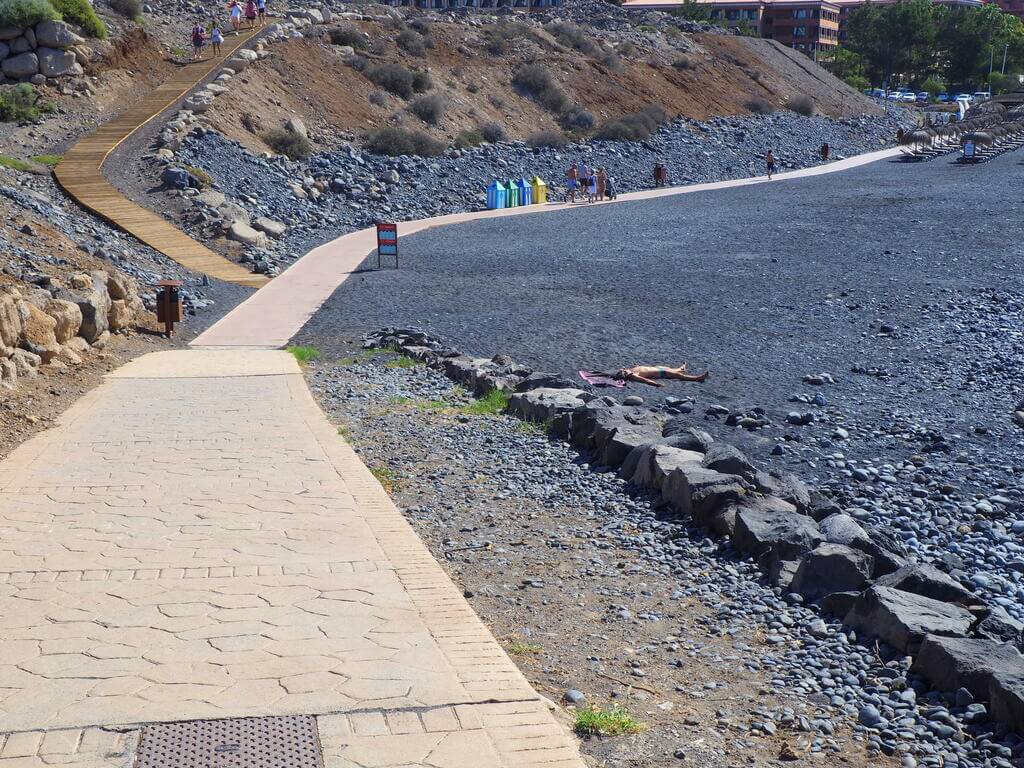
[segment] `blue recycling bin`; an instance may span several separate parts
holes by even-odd
[[[507,192],[505,187],[500,181],[494,180],[487,188],[487,207],[490,209],[498,209],[506,207],[507,201]]]
[[[506,207],[517,207],[521,204],[519,196],[519,189],[514,179],[509,179],[505,186],[506,190]]]
[[[531,182],[524,178],[522,178],[517,181],[516,186],[518,187],[519,203],[522,206],[533,205],[532,192],[533,192]]]

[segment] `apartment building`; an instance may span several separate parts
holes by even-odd
[[[741,27],[800,51],[816,59],[819,53],[830,50],[846,39],[847,22],[853,10],[867,2],[892,2],[896,0],[695,0],[711,6],[711,18],[733,27]],[[625,0],[623,8],[669,11],[684,4],[685,0]],[[1006,11],[1020,15],[1024,14],[1024,0],[995,0]],[[970,7],[981,6],[986,0],[933,0],[936,4]]]

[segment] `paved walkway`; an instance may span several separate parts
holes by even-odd
[[[575,746],[366,469],[317,408],[291,355],[261,350],[196,350],[153,353],[122,367],[61,417],[60,424],[19,447],[0,468],[0,768],[47,765],[126,766],[134,758],[140,723],[290,714],[315,714],[327,768],[534,766],[552,768],[582,768]]]
[[[376,247],[375,229],[367,228],[341,237],[313,250],[193,341],[193,347],[265,346],[274,348],[284,346],[305,324],[308,320]],[[615,205],[619,203],[768,183],[775,184],[783,181],[834,173],[896,156],[900,150],[893,148],[865,154],[818,166],[777,174],[772,182],[763,176],[687,186],[672,187],[622,194],[615,200],[595,205]],[[399,237],[431,228],[487,218],[540,214],[585,206],[571,206],[564,203],[552,203],[546,205],[455,214],[399,223]]]
[[[166,110],[207,77],[253,36],[254,32],[246,31],[238,36],[228,36],[222,47],[223,55],[181,66],[165,81],[139,102],[93,132],[67,151],[54,172],[61,187],[82,206],[190,270],[229,282],[255,287],[266,285],[267,277],[250,273],[248,269],[233,263],[192,239],[158,215],[130,201],[106,180],[102,172],[102,165],[116,147],[143,126]]]

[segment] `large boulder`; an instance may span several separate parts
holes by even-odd
[[[26,301],[20,301],[17,306],[22,323],[22,333],[20,346],[32,353],[40,356],[44,363],[48,362],[60,353],[60,345],[57,341],[55,334],[56,321],[37,306]]]
[[[111,306],[111,299],[107,289],[108,277],[106,272],[100,271],[93,271],[88,277],[87,287],[81,289],[82,293],[76,298],[76,302],[82,314],[82,323],[78,334],[91,344],[109,330],[108,317]]]
[[[17,387],[18,376],[15,364],[11,359],[5,358],[0,358],[0,388],[8,390],[13,390]]]
[[[524,392],[536,389],[546,388],[549,389],[578,389],[577,382],[554,373],[534,371],[522,379],[515,387],[515,392]]]
[[[607,444],[621,431],[625,440],[628,433],[631,444],[630,449],[644,443],[660,442],[662,417],[643,408],[619,406],[606,406],[588,409],[580,413],[573,421],[572,427],[574,444],[583,449],[603,453]],[[614,466],[621,464],[628,452],[627,450]],[[645,439],[635,442],[638,436],[645,436]]]
[[[631,452],[638,447],[648,444],[660,438],[660,425],[656,424],[642,424],[624,426],[615,430],[605,441],[601,455],[601,461],[606,466],[615,468],[620,466]]]
[[[776,560],[799,561],[825,540],[817,525],[811,518],[798,513],[790,503],[790,508],[782,509],[766,505],[751,506],[738,512],[733,542],[739,552],[761,558],[770,553]]]
[[[1019,648],[1024,642],[1024,625],[1012,617],[1001,607],[997,605],[987,607],[975,629],[975,634],[980,637],[995,640],[1001,642],[1008,642]]]
[[[803,559],[797,569],[790,587],[792,591],[813,602],[835,592],[860,591],[865,587],[871,575],[873,562],[869,555],[841,544],[825,543],[818,546]]]
[[[628,455],[620,470],[620,475],[640,487],[651,488],[660,491],[667,477],[673,470],[688,464],[700,464],[703,454],[658,444],[646,444],[637,447]]]
[[[693,426],[691,422],[685,417],[674,417],[664,423],[662,432],[666,443],[675,447],[706,453],[714,441],[709,433]]]
[[[39,60],[36,54],[32,52],[27,52],[7,58],[0,64],[0,68],[5,76],[11,79],[18,80],[25,80],[39,73]]]
[[[568,433],[568,421],[572,414],[594,396],[579,389],[568,389],[540,388],[525,392],[513,394],[509,402],[509,411],[525,420],[551,424],[555,433],[565,437]]]
[[[820,529],[829,543],[850,546],[857,540],[869,541],[869,537],[864,528],[851,516],[841,513],[830,515],[818,522]]]
[[[108,323],[108,329],[111,333],[131,327],[134,314],[133,310],[126,301],[119,299],[111,300],[111,305],[107,315]]]
[[[266,235],[254,229],[250,226],[242,221],[236,221],[229,226],[228,234],[228,238],[246,246],[263,248],[267,246],[267,239]]]
[[[757,482],[758,490],[767,495],[772,495],[783,499],[793,504],[801,514],[806,514],[810,511],[811,499],[810,492],[806,485],[797,477],[791,473],[774,471],[767,473],[757,472]]]
[[[0,293],[0,346],[12,348],[18,346],[22,331],[22,321],[17,306],[20,293],[11,290]]]
[[[219,214],[229,225],[237,222],[241,222],[247,225],[251,224],[250,214],[246,208],[234,202],[227,201],[221,204],[217,209]]]
[[[923,641],[911,667],[911,671],[922,676],[938,690],[949,691],[965,688],[980,700],[988,700],[990,683],[995,670],[1024,669],[1024,657],[1011,645],[987,639],[946,637],[929,634]]]
[[[993,718],[1018,733],[1024,732],[1024,664],[1016,661],[1012,664],[1002,665],[994,668],[988,689],[989,710]]]
[[[39,47],[36,52],[38,57],[39,71],[44,76],[54,78],[66,76],[75,76],[83,74],[83,67],[79,64],[73,51],[44,47]]]
[[[794,506],[785,501],[774,497],[745,496],[736,501],[730,501],[720,508],[709,512],[698,513],[694,518],[695,522],[708,528],[715,534],[732,538],[735,532],[736,518],[738,513],[744,510],[764,510],[795,514],[796,510]]]
[[[281,238],[285,233],[287,228],[285,224],[266,217],[259,217],[251,224],[254,228],[275,239]]]
[[[923,596],[938,601],[968,606],[978,604],[982,601],[969,590],[946,574],[929,564],[916,564],[905,566],[890,574],[880,577],[875,583],[879,586],[886,587]]]
[[[38,369],[43,361],[40,356],[24,349],[15,349],[12,354],[10,359],[14,365],[17,372],[18,377],[31,379],[38,375]]]
[[[901,652],[915,654],[920,646],[925,636],[930,634],[962,638],[968,634],[974,621],[973,615],[962,607],[908,592],[876,584],[861,594],[844,620],[846,624],[869,635],[880,638]]]
[[[135,279],[127,275],[113,270],[107,277],[107,290],[112,300],[123,300],[130,303],[137,299],[139,295],[138,285]]]
[[[750,461],[740,450],[733,446],[722,442],[714,442],[708,447],[702,463],[704,467],[726,474],[738,475],[751,482],[755,480],[758,471]]]
[[[42,21],[35,26],[35,35],[38,46],[50,48],[67,48],[82,44],[86,41],[76,34],[69,25],[61,21]]]
[[[61,299],[49,299],[44,306],[44,310],[56,323],[54,330],[57,343],[64,344],[69,340],[77,335],[82,323],[82,312],[78,305],[73,302]]]
[[[740,500],[747,492],[747,486],[739,476],[723,474],[703,467],[698,464],[687,463],[673,469],[668,475],[662,485],[662,497],[674,511],[683,516],[690,516],[695,520],[702,519],[728,504]]]

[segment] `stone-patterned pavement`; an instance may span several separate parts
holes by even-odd
[[[141,726],[150,722],[292,714],[316,714],[327,768],[490,766],[582,766],[573,740],[558,724],[376,482],[314,404],[293,357],[277,350],[166,351],[141,358],[119,370],[65,414],[60,424],[17,449],[0,467],[0,768],[49,765],[130,766]]]

